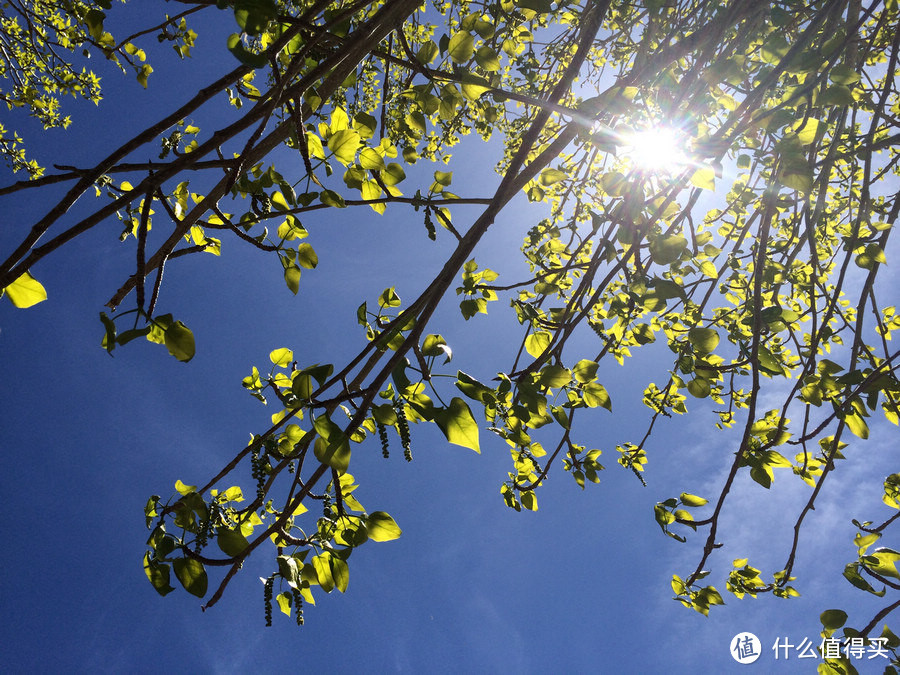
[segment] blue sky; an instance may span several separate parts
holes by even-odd
[[[169,264],[159,308],[184,320],[197,336],[197,355],[190,364],[177,363],[159,346],[137,340],[109,357],[99,346],[102,329],[96,313],[133,269],[133,249],[118,242],[119,221],[103,224],[33,270],[49,292],[49,300],[25,311],[0,302],[0,373],[5,384],[0,406],[0,487],[5,503],[0,529],[2,664],[9,672],[105,671],[277,672],[299,668],[341,672],[751,672],[812,672],[816,661],[774,660],[770,647],[776,637],[819,642],[818,614],[842,606],[861,627],[883,604],[840,579],[844,564],[855,558],[851,518],[882,520],[890,514],[873,498],[886,474],[896,471],[897,428],[874,424],[870,440],[850,447],[864,459],[841,466],[803,536],[797,567],[800,599],[738,600],[723,590],[731,559],[745,556],[768,572],[784,564],[794,513],[808,496],[807,487],[778,474],[771,490],[739,480],[725,514],[726,547],[713,555],[711,580],[727,601],[705,618],[673,601],[668,579],[694,569],[705,534],[680,544],[663,536],[653,519],[652,504],[685,491],[710,497],[718,493],[736,443],[735,433],[715,432],[709,417],[691,415],[665,423],[650,441],[646,489],[616,463],[615,443],[639,438],[649,417],[640,400],[645,378],[664,380],[667,366],[652,349],[621,368],[605,364],[601,379],[613,395],[614,415],[599,410],[581,430],[580,440],[604,451],[602,483],[580,491],[568,475],[556,470],[539,493],[538,513],[515,513],[504,506],[498,491],[510,461],[505,444],[482,430],[482,455],[448,444],[436,429],[414,427],[411,465],[397,448],[386,462],[373,442],[355,450],[351,471],[361,483],[357,498],[370,510],[389,511],[405,531],[397,542],[367,544],[352,555],[348,593],[317,594],[302,629],[276,612],[273,628],[264,628],[261,577],[269,574],[275,562],[264,551],[254,555],[215,608],[201,614],[199,600],[180,590],[161,599],[147,582],[140,566],[147,534],[142,509],[149,494],[169,495],[175,480],[202,483],[268,422],[270,413],[239,386],[253,365],[266,368],[271,349],[290,346],[306,363],[337,362],[356,352],[362,340],[354,309],[392,285],[403,299],[413,299],[452,246],[448,235],[429,242],[418,213],[378,216],[368,209],[318,214],[304,222],[321,261],[318,269],[304,273],[297,298],[285,288],[278,261],[226,238],[221,259],[203,254]],[[177,63],[157,58],[147,92],[130,79],[106,75],[107,99],[99,108],[77,105],[74,127],[33,145],[41,161],[86,166],[123,140],[138,119],[152,119],[175,80],[179,101],[233,61],[211,35],[197,50],[197,62]],[[430,325],[453,346],[456,367],[486,380],[509,363],[522,331],[507,306],[463,322],[451,297]],[[476,257],[482,267],[514,272],[521,237],[544,213],[521,200],[506,210],[483,242]],[[49,205],[51,192],[22,192],[2,201],[0,251],[7,251],[25,226]],[[465,145],[470,158],[454,174],[454,190],[465,195],[494,183],[492,150]],[[745,630],[760,636],[765,654],[752,666],[737,665],[727,653],[731,637]],[[886,661],[855,662],[861,672],[881,672]],[[895,271],[881,287],[897,300]],[[14,179],[0,171],[0,186]]]

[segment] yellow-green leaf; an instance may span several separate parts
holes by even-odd
[[[690,180],[691,184],[701,189],[710,190],[715,190],[715,173],[714,169],[707,167],[703,167],[695,171]]]
[[[375,149],[366,147],[360,152],[359,159],[360,164],[364,169],[371,170],[383,170],[385,167],[384,159]]]
[[[321,463],[326,464],[340,473],[344,473],[349,466],[351,455],[351,451],[348,438],[342,432],[339,434],[334,434],[327,440],[320,436],[315,439],[314,448],[314,453],[316,457]]]
[[[197,597],[203,598],[206,593],[208,585],[208,577],[203,565],[200,561],[190,558],[180,558],[173,561],[173,566],[176,576],[186,591]]]
[[[694,327],[688,333],[688,339],[695,351],[706,354],[711,353],[716,347],[721,339],[715,329],[699,327]]]
[[[684,505],[692,507],[699,507],[704,505],[708,503],[707,499],[688,493],[681,493],[680,500]]]
[[[525,340],[525,349],[530,355],[536,358],[540,356],[550,344],[552,337],[548,331],[539,331],[528,336]]]
[[[187,362],[191,360],[195,354],[195,343],[193,333],[180,321],[176,321],[165,329],[165,344],[170,354],[180,361]]]
[[[336,159],[346,166],[352,163],[361,144],[361,140],[358,132],[350,129],[343,129],[332,134],[328,141],[328,147],[333,152]]]
[[[249,542],[243,534],[239,530],[221,527],[217,531],[217,543],[220,549],[227,555],[231,557],[235,557],[239,555],[249,546]]]
[[[470,409],[463,399],[454,396],[447,408],[435,411],[435,421],[450,443],[469,448],[480,453],[479,436],[479,429]]]
[[[791,126],[791,131],[797,134],[797,137],[802,145],[809,145],[815,140],[820,123],[817,119],[809,118],[808,119],[799,121]]]
[[[310,244],[304,242],[298,245],[298,252],[297,261],[301,267],[308,269],[314,269],[318,264],[318,258],[316,252]]]
[[[19,277],[4,289],[4,293],[8,296],[13,305],[19,308],[27,308],[39,303],[47,299],[47,294],[45,288],[27,271]]]
[[[369,514],[366,518],[366,526],[369,539],[378,542],[382,542],[394,540],[401,537],[402,531],[392,517],[384,511],[376,511]]]
[[[550,168],[546,168],[540,175],[540,181],[542,185],[549,186],[565,179],[567,175],[565,172],[558,169]]]
[[[472,35],[465,31],[458,31],[449,39],[448,52],[452,60],[457,63],[465,63],[470,60],[474,52],[474,39]]]
[[[180,480],[176,480],[175,489],[182,495],[186,495],[196,491],[196,486],[192,485],[187,485]]]
[[[299,292],[299,284],[301,276],[301,270],[295,265],[293,265],[284,269],[284,278],[288,287],[295,296]]]
[[[293,361],[293,351],[287,348],[279,348],[270,352],[270,359],[273,364],[280,367],[285,367]]]

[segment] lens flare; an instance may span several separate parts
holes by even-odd
[[[685,151],[687,140],[686,135],[677,129],[661,126],[657,126],[630,133],[625,140],[627,147],[626,151],[636,169],[647,172],[658,173],[674,173],[679,172],[687,166],[690,161]]]

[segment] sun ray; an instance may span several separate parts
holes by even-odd
[[[626,152],[635,168],[644,172],[662,174],[670,174],[679,172],[691,162],[687,154],[685,148],[688,142],[685,134],[676,128],[664,126],[652,126],[626,135],[623,139],[626,146]]]

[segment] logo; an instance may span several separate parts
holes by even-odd
[[[730,644],[730,652],[735,661],[742,664],[749,664],[755,662],[761,654],[761,642],[754,633],[742,632],[733,637]]]

